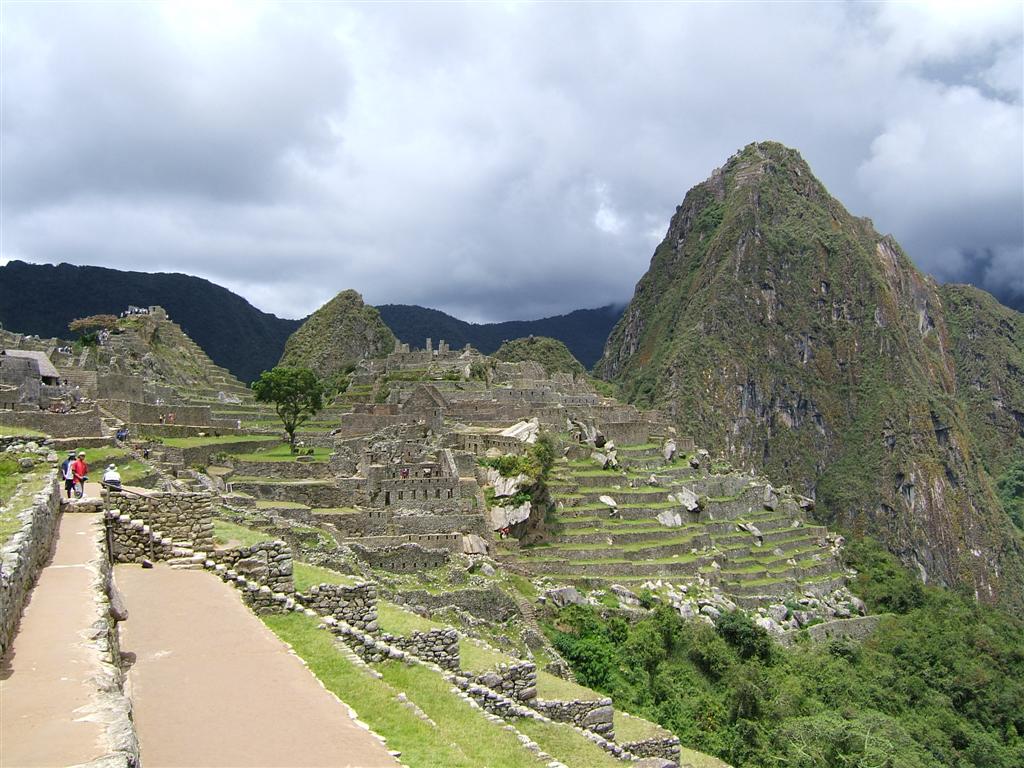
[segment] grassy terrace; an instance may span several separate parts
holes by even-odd
[[[7,542],[10,537],[20,529],[22,524],[17,515],[31,504],[32,497],[43,489],[50,468],[46,466],[38,466],[30,472],[20,473],[17,467],[17,462],[11,459],[0,459],[0,502],[3,506],[0,510],[0,546]]]
[[[275,538],[266,533],[239,525],[229,521],[220,519],[214,519],[214,544],[219,547],[240,546],[251,546],[260,542],[272,540]]]
[[[441,765],[457,768],[474,768],[485,765],[495,768],[541,767],[541,762],[519,743],[515,735],[488,721],[482,714],[451,693],[449,685],[439,676],[424,668],[391,663],[379,666],[384,679],[375,679],[353,664],[340,652],[330,634],[317,628],[317,620],[295,613],[261,617],[270,629],[291,646],[327,688],[340,698],[356,707],[359,717],[387,739],[389,749],[400,750],[402,762],[412,768],[430,768]],[[423,709],[436,725],[426,722],[395,700],[400,692]]]
[[[243,461],[266,462],[295,462],[299,454],[293,454],[287,444],[283,443],[272,448],[243,454],[233,454],[234,459]],[[330,448],[312,448],[313,453],[308,457],[317,462],[327,461],[332,453]]]
[[[445,625],[420,616],[393,603],[378,600],[378,625],[382,631],[397,635],[409,635],[414,631],[426,632],[435,629],[443,629]]]
[[[279,442],[281,437],[276,436],[247,435],[227,435],[223,436],[190,437],[174,438],[162,438],[161,443],[169,447],[186,448],[203,446],[224,445],[254,441]]]
[[[293,565],[293,575],[296,591],[304,592],[314,585],[323,584],[335,584],[347,586],[353,586],[359,580],[354,577],[326,568],[296,561]]]
[[[97,478],[101,477],[106,466],[112,463],[116,465],[121,476],[123,484],[128,485],[138,484],[138,482],[155,473],[154,467],[131,457],[125,449],[112,446],[105,446],[98,448],[85,449],[87,463],[90,467],[89,476]]]
[[[670,732],[656,724],[621,711],[616,710],[614,714],[614,729],[617,742],[622,743],[653,738],[665,738],[671,736]]]

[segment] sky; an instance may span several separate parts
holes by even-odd
[[[917,265],[942,280],[971,281],[1024,308],[1023,3],[651,3],[188,3],[4,2],[0,10],[0,259],[197,274],[236,291],[260,308],[292,319],[306,315],[341,290],[355,287],[370,304],[409,303],[434,307],[471,321],[523,320],[629,300],[684,193],[751,141],[776,140],[799,150],[825,185],[855,215],[871,217],[881,232],[894,234]]]

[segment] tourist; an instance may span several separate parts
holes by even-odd
[[[114,464],[110,464],[107,468],[103,476],[102,481],[103,485],[114,490],[120,490],[122,486],[121,483],[121,477],[116,467]]]
[[[83,452],[79,452],[75,461],[71,466],[72,468],[73,479],[75,484],[78,488],[77,492],[80,497],[85,494],[85,483],[88,478],[88,466],[86,460],[86,454]]]
[[[74,475],[72,470],[72,466],[76,458],[76,452],[70,451],[67,458],[60,465],[61,476],[64,481],[65,491],[68,499],[71,499],[74,482]]]

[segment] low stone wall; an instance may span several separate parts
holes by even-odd
[[[328,584],[314,585],[308,592],[296,594],[296,598],[306,607],[316,611],[318,615],[331,616],[347,623],[358,629],[370,632],[377,631],[377,592],[376,585],[367,582],[351,586]]]
[[[568,722],[599,734],[609,739],[614,739],[613,710],[611,699],[606,698],[595,700],[576,700],[558,701],[536,700],[531,706],[552,720],[559,722]]]
[[[8,540],[0,551],[0,657],[7,650],[13,637],[28,595],[35,583],[41,570],[51,555],[60,506],[60,489],[57,478],[57,472],[53,471],[47,476],[45,488],[35,496],[31,505],[17,515],[22,526]]]
[[[661,758],[679,764],[681,756],[680,749],[680,740],[676,737],[657,737],[636,741],[620,743],[622,747],[638,758],[649,757]]]
[[[187,541],[194,549],[206,551],[213,548],[213,535],[214,495],[209,493],[176,493],[154,492],[142,495],[132,493],[104,490],[103,495],[107,508],[117,510],[133,519],[138,519],[177,541]]]
[[[456,630],[448,628],[431,630],[427,632],[415,631],[409,636],[398,636],[385,633],[379,637],[383,642],[403,650],[424,661],[434,663],[443,669],[450,671],[456,671],[460,669],[459,637]]]
[[[229,479],[233,491],[248,494],[262,500],[277,501],[290,501],[300,503],[313,508],[335,508],[351,506],[354,500],[350,492],[331,483],[324,481],[267,482],[237,481]]]
[[[114,768],[138,768],[140,764],[139,746],[132,717],[132,702],[124,693],[124,676],[121,666],[121,657],[117,624],[112,615],[110,594],[113,584],[111,561],[106,555],[105,526],[98,523],[94,529],[100,556],[88,565],[94,574],[93,587],[95,619],[87,640],[93,647],[100,659],[99,669],[92,677],[98,689],[93,716],[105,724],[106,754],[91,764]]]
[[[53,437],[101,436],[100,417],[96,410],[58,414],[37,410],[29,411],[0,411],[0,426],[14,428],[27,428],[43,432]]]
[[[537,674],[536,665],[530,661],[513,665],[501,665],[495,670],[478,675],[473,679],[478,683],[532,707],[537,696]]]
[[[293,559],[291,550],[284,541],[267,541],[248,546],[213,551],[209,556],[217,563],[238,574],[268,587],[271,591],[291,595],[295,592],[293,573]]]
[[[864,640],[874,632],[883,618],[890,614],[878,614],[845,619],[837,619],[810,626],[802,630],[793,630],[777,637],[780,643],[787,646],[792,644],[795,638],[800,632],[805,631],[813,641],[818,642],[834,639],[847,639],[859,642]]]
[[[132,424],[132,430],[140,435],[157,438],[181,438],[185,437],[235,435],[243,433],[237,426],[237,420],[232,420],[224,425],[220,424],[218,419],[216,425],[204,426],[177,424],[170,425],[164,424]]]
[[[175,547],[171,538],[156,530],[139,519],[133,519],[127,514],[112,510],[107,510],[105,516],[110,554],[115,563],[139,563],[144,560],[157,561],[168,561],[175,556]]]

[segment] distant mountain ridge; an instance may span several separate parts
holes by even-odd
[[[589,369],[600,359],[609,334],[621,316],[625,306],[609,305],[597,308],[577,310],[567,314],[534,320],[515,321],[481,324],[465,322],[440,311],[412,305],[386,304],[377,307],[383,320],[401,341],[420,348],[428,336],[435,342],[443,338],[454,349],[468,343],[487,355],[495,352],[505,341],[532,336],[542,336],[556,339],[564,343],[573,355]]]
[[[208,280],[180,273],[149,273],[70,264],[38,265],[15,260],[0,267],[0,322],[8,331],[69,338],[68,323],[75,318],[102,313],[118,313],[131,304],[139,306],[160,305],[217,364],[226,368],[245,383],[253,380],[264,370],[272,368],[281,357],[287,340],[307,319],[284,319],[260,310],[233,292]],[[487,354],[495,351],[507,340],[531,336],[545,336],[561,340],[582,363],[590,368],[600,356],[609,333],[623,311],[614,305],[535,320],[479,324],[465,322],[443,312],[414,305],[384,305],[377,308],[383,320],[400,340],[420,348],[427,337],[446,340],[453,348],[470,344]]]
[[[256,308],[243,298],[223,287],[204,279],[179,273],[148,273],[69,264],[41,265],[12,261],[0,268],[0,321],[5,329],[22,333],[69,338],[68,323],[75,318],[102,313],[118,313],[131,304],[139,306],[159,305],[218,364],[228,369],[244,383],[257,378],[260,372],[275,365],[288,338],[303,321],[279,318]]]

